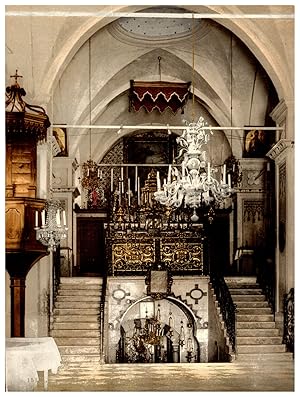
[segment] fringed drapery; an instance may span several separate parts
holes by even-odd
[[[180,108],[182,113],[187,101],[189,97],[190,82],[184,83],[178,83],[162,81],[149,82],[147,81],[137,81],[131,80],[130,83],[130,97],[129,95],[130,106],[129,110],[139,111],[142,107],[149,113],[156,109],[162,114],[168,107],[175,115]]]

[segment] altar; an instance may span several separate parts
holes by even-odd
[[[55,341],[52,337],[29,338],[21,337],[15,337],[13,338],[6,338],[6,391],[33,391],[37,384],[39,379],[38,371],[42,371],[44,374],[44,390],[47,390],[48,386],[48,372],[50,369],[53,373],[57,373],[58,368],[61,364],[61,357]]]

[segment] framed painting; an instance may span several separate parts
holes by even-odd
[[[67,128],[55,127],[53,129],[53,135],[55,138],[60,149],[60,152],[55,155],[55,157],[67,157],[68,155],[67,135]]]
[[[267,152],[271,149],[272,146],[275,141],[275,131],[269,131],[261,130],[253,126],[253,129],[244,131],[244,140],[243,153],[243,157],[250,158],[260,158],[265,156]]]
[[[125,162],[132,164],[149,164],[149,166],[142,167],[138,167],[139,176],[143,186],[148,174],[151,170],[151,164],[170,164],[176,156],[176,137],[173,135],[167,135],[163,132],[146,132],[144,133],[140,133],[125,139],[124,146],[124,156]],[[155,170],[160,170],[162,178],[167,176],[167,166],[163,167],[155,167]],[[134,178],[134,168],[129,166],[128,174],[129,177]]]

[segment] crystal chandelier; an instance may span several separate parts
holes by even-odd
[[[231,185],[231,174],[226,172],[226,163],[222,166],[213,166],[207,159],[206,152],[202,147],[208,144],[209,136],[214,133],[206,128],[207,124],[201,116],[197,123],[189,123],[183,132],[181,136],[176,138],[177,143],[180,145],[179,158],[183,155],[183,159],[181,165],[176,165],[169,165],[167,181],[166,179],[161,187],[159,172],[157,175],[157,190],[154,194],[155,199],[162,204],[168,207],[189,207],[193,209],[192,221],[196,222],[199,218],[196,213],[196,208],[203,207],[211,207],[220,208],[225,205],[225,199],[230,198],[234,190]]]
[[[41,226],[39,226],[39,213],[37,210],[35,213],[35,221],[36,239],[40,241],[43,245],[47,246],[49,252],[56,251],[57,244],[58,246],[61,240],[67,238],[67,232],[68,228],[66,225],[66,215],[61,203],[60,200],[50,199],[46,202],[45,209],[41,213]]]

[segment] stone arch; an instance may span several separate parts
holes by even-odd
[[[225,19],[211,18],[231,31],[239,38],[243,41],[258,60],[262,64],[273,83],[277,91],[279,98],[288,98],[292,97],[292,89],[291,84],[287,84],[283,79],[285,75],[281,66],[279,55],[274,52],[270,51],[272,47],[270,42],[265,40],[265,35],[258,32],[256,25],[253,31],[253,22],[245,19]],[[109,22],[106,18],[92,17],[85,24],[81,26],[69,36],[58,52],[49,68],[44,80],[42,87],[42,91],[45,96],[49,95],[58,80],[74,55],[83,44],[86,41],[96,32],[117,18],[110,18]],[[112,12],[123,12],[127,11],[134,12],[153,6],[115,6]],[[216,12],[217,14],[228,13],[226,6],[202,6],[203,10],[209,12]],[[195,11],[193,6],[184,6],[189,12]],[[243,12],[235,5],[237,13],[241,14]],[[229,12],[232,13],[232,8]]]

